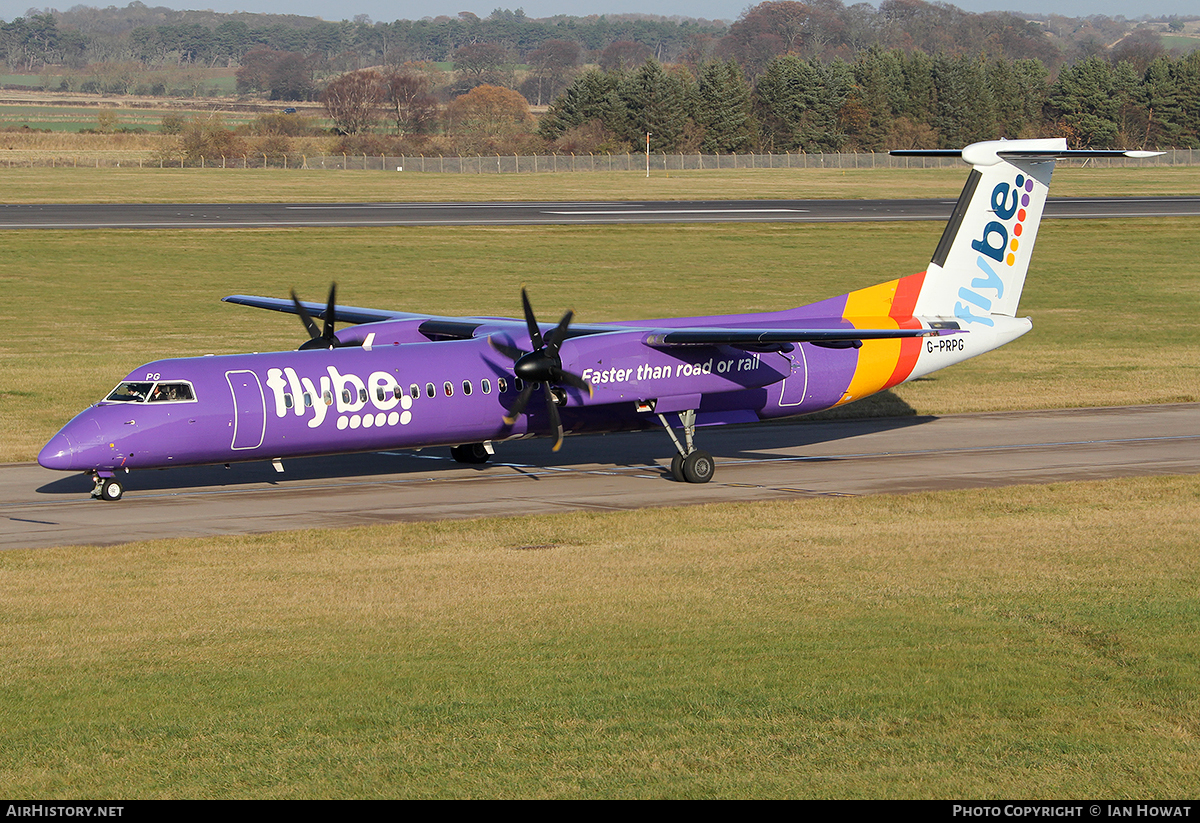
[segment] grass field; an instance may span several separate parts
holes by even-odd
[[[1200,782],[1200,657],[1196,651],[1200,477],[1138,479],[970,491],[436,523],[0,553],[0,786],[13,798],[268,797],[706,797],[1191,798]],[[284,295],[291,285],[318,301],[335,277],[345,303],[456,313],[517,313],[522,282],[545,316],[574,305],[582,321],[793,306],[921,269],[942,229],[938,224],[888,224],[0,233],[0,285],[14,316],[0,349],[0,460],[28,459],[58,425],[152,357],[293,347],[304,337],[296,319],[218,303],[229,292]],[[1199,235],[1192,219],[1050,221],[1043,225],[1022,304],[1035,330],[1012,345],[897,390],[918,413],[1200,400]],[[197,175],[176,177],[177,192],[199,200],[230,200]],[[524,200],[594,184],[522,179]],[[91,185],[115,198],[146,177],[96,178]],[[906,196],[925,182],[914,173],[900,190],[871,196]],[[713,182],[668,180],[690,196]],[[290,178],[263,176],[263,191],[278,192]],[[964,175],[935,184],[953,198]],[[756,175],[717,181],[753,190]],[[612,179],[612,198],[638,184]],[[69,176],[40,178],[66,190]]]
[[[1141,479],[978,491],[408,525],[0,554],[0,782],[9,798],[266,797],[698,797],[1189,798],[1200,780],[1200,675],[1196,647],[1200,478]]]

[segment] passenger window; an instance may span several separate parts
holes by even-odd
[[[429,398],[433,398],[436,397],[436,386],[431,382],[426,383],[426,393]]]
[[[410,385],[410,397],[413,399],[418,399],[420,395],[420,390],[418,384],[414,383]]]
[[[330,406],[333,404],[334,400],[333,396],[331,392],[326,390],[323,393],[322,397],[323,401],[326,406]]]
[[[403,387],[398,384],[394,387],[392,394],[394,400],[400,400],[404,393]]]
[[[303,399],[305,407],[310,408],[313,406],[313,399],[311,393],[307,392],[303,392]]]
[[[472,392],[472,385],[470,381],[464,379],[462,386],[464,395],[469,396]]]
[[[497,381],[498,392],[502,394],[506,392],[508,388],[506,379],[500,376]]]
[[[452,383],[446,381],[443,387],[446,397],[452,397],[454,391]]]
[[[342,390],[341,396],[342,402],[348,407],[352,402],[352,396],[349,389],[347,388]]]
[[[284,402],[285,408],[290,409],[294,407],[294,399],[292,394],[288,393],[284,393]]]
[[[368,399],[368,395],[365,388],[360,388],[358,391],[359,399],[361,403],[365,403]]]
[[[485,378],[481,380],[481,389],[484,394],[490,394],[491,390],[491,384],[489,379]]]

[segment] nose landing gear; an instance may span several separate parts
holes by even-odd
[[[114,476],[104,476],[98,472],[93,472],[94,487],[91,493],[92,498],[111,502],[120,500],[123,494],[123,486]]]

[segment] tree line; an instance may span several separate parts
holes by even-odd
[[[584,151],[640,146],[649,132],[651,149],[668,153],[693,152],[877,151],[900,148],[959,147],[981,139],[1065,136],[1074,147],[1200,147],[1200,51],[1179,59],[1158,57],[1141,73],[1127,60],[1114,64],[1095,56],[1061,69],[1055,78],[1040,60],[908,52],[872,47],[850,62],[836,58],[828,62],[792,54],[774,57],[752,82],[735,60],[706,62],[694,73],[684,66],[664,66],[652,60],[632,70],[588,71],[578,78],[551,106],[540,122],[539,133],[562,149]]]
[[[301,55],[322,72],[341,72],[367,67],[423,61],[446,62],[467,45],[488,44],[504,51],[511,62],[523,63],[549,40],[576,43],[588,62],[599,62],[604,52],[616,45],[614,59],[638,57],[696,65],[711,60],[736,60],[747,74],[757,77],[776,56],[791,54],[828,61],[838,57],[851,62],[859,52],[872,47],[957,55],[986,51],[1017,59],[1039,59],[1049,68],[1112,52],[1118,62],[1123,49],[1151,53],[1164,50],[1151,30],[1120,18],[1043,15],[1034,20],[1004,12],[972,14],[947,3],[921,0],[882,0],[877,9],[866,3],[843,4],[842,0],[773,0],[750,7],[734,22],[668,18],[631,14],[530,18],[521,10],[497,9],[484,19],[470,12],[417,20],[373,21],[363,14],[337,23],[304,16],[178,11],[134,2],[122,9],[75,6],[66,12],[48,11],[0,23],[0,56],[12,70],[31,71],[48,64],[79,68],[95,62],[134,61],[148,67],[188,65],[236,67],[252,51],[264,49]],[[1170,18],[1171,24],[1182,27],[1181,18]]]

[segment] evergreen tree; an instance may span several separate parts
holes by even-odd
[[[623,134],[627,130],[625,125],[627,118],[624,104],[617,92],[622,75],[592,70],[583,74],[552,104],[541,120],[538,131],[547,139],[554,140],[570,129],[598,119],[610,131]]]
[[[626,77],[618,92],[627,113],[623,135],[632,145],[645,145],[646,133],[650,134],[650,150],[656,152],[675,152],[680,150],[695,109],[697,91],[695,83],[687,72],[667,72],[657,60],[648,60]],[[609,127],[621,135],[620,129]]]
[[[756,143],[757,130],[752,111],[751,90],[736,62],[731,60],[725,63],[713,62],[704,64],[700,69],[696,121],[705,130],[700,149],[707,153],[730,153],[751,151]]]
[[[997,134],[993,100],[981,62],[978,58],[963,57],[953,58],[941,53],[934,61],[933,74],[937,98],[934,121],[942,148],[960,148],[974,142],[993,138]]]
[[[1065,133],[1073,148],[1108,148],[1116,145],[1118,132],[1117,117],[1120,102],[1113,66],[1094,56],[1073,66],[1064,68],[1049,92],[1046,108],[1061,131]]]
[[[836,60],[826,66],[817,61],[805,61],[794,54],[773,59],[755,86],[765,143],[774,151],[799,149],[807,152],[835,151],[841,148],[846,139],[838,125],[838,114],[853,90],[853,71],[844,61]]]

